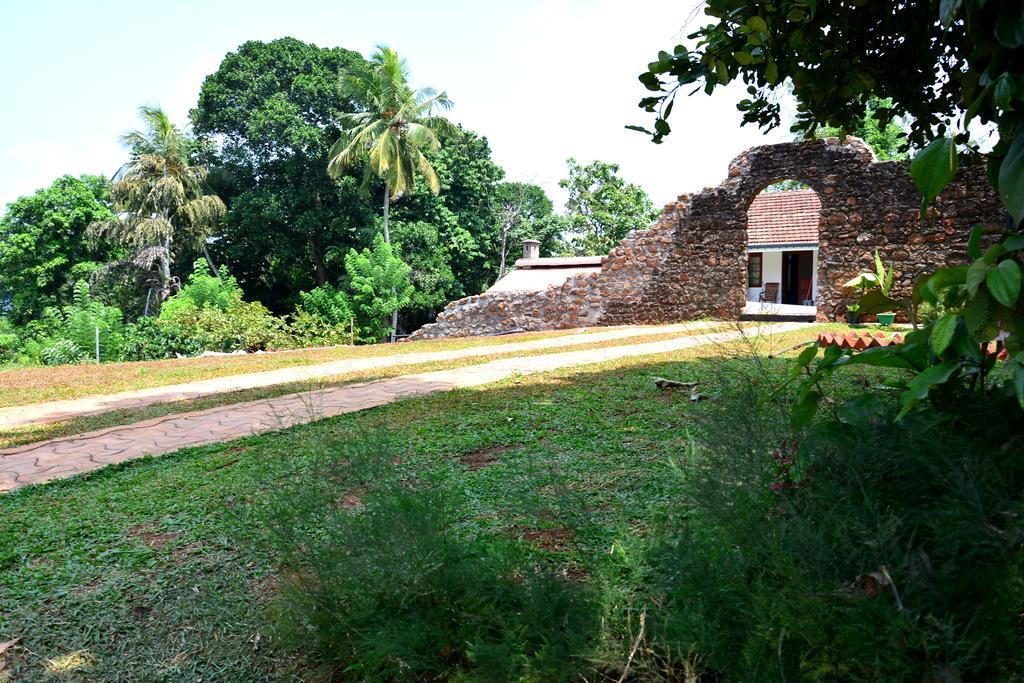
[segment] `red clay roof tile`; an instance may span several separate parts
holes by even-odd
[[[818,243],[818,229],[821,204],[815,192],[809,189],[778,192],[762,192],[753,201],[748,210],[748,244],[781,244]]]

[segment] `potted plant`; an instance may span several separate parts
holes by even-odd
[[[875,272],[863,272],[844,284],[848,288],[858,288],[860,292],[857,302],[847,306],[847,321],[853,325],[862,313],[876,312],[880,325],[890,325],[896,319],[894,310],[898,304],[889,295],[893,282],[894,274],[892,268],[886,269],[876,249],[874,256]],[[854,315],[851,322],[851,311]]]

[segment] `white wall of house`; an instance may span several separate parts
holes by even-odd
[[[762,253],[762,284],[771,282],[778,283],[780,287],[780,299],[781,297],[782,275],[782,256],[784,251],[790,251],[790,249],[781,248],[759,249],[748,250],[748,253]],[[813,253],[813,296],[816,302],[818,294],[818,248],[810,249]],[[758,302],[763,287],[748,287],[747,301]],[[792,251],[807,251],[807,249],[796,249]]]

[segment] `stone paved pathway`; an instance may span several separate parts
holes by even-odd
[[[515,353],[671,333],[705,328],[714,323],[691,322],[672,325],[612,328],[602,331],[583,331],[558,337],[445,351],[404,353],[392,355],[350,359],[211,379],[67,400],[59,400],[0,409],[0,430],[32,424],[53,422],[120,409],[140,407],[160,403],[197,398],[208,395],[310,380],[385,367],[443,361],[497,354]]]
[[[525,358],[509,358],[461,368],[403,376],[180,414],[0,451],[0,492],[85,472],[146,455],[157,455],[186,447],[231,440],[386,404],[401,398],[491,383],[518,374],[530,374],[624,358],[666,353],[702,345],[735,341],[742,333],[738,331],[701,334],[656,342],[549,354]],[[801,329],[802,323],[780,323],[759,328],[758,335],[774,334]]]

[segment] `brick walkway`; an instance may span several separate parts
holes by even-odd
[[[705,328],[713,323],[692,322],[663,326],[610,328],[602,331],[584,331],[552,338],[435,352],[415,352],[373,357],[348,359],[291,368],[244,374],[89,397],[9,407],[0,409],[0,430],[33,424],[53,422],[120,409],[141,407],[154,404],[196,398],[209,395],[317,379],[378,368],[417,364],[510,353],[517,353],[630,338],[665,334]]]
[[[401,398],[491,383],[518,374],[530,374],[624,358],[666,353],[702,345],[735,341],[743,333],[736,331],[695,335],[656,342],[550,354],[525,358],[509,358],[462,368],[410,375],[185,413],[0,451],[0,492],[85,472],[146,455],[157,455],[187,447],[231,440],[386,404]],[[759,335],[775,334],[801,329],[801,323],[780,323],[759,328]]]

